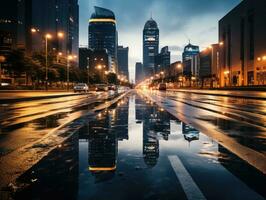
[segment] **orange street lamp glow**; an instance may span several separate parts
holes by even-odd
[[[77,57],[77,55],[74,55],[73,58],[76,59]]]
[[[67,58],[68,60],[72,60],[73,58],[72,54],[71,56],[70,54]]]
[[[182,64],[178,64],[177,67],[177,68],[181,69],[179,68],[182,68]]]
[[[64,54],[61,52],[59,52],[58,55],[61,56]]]
[[[97,69],[101,70],[102,69],[102,65],[98,65],[97,68]]]
[[[34,33],[38,32],[37,31],[35,28],[31,28],[31,32]]]
[[[51,39],[52,37],[52,35],[48,33],[45,35],[46,40],[47,39]]]
[[[163,75],[164,73],[165,72],[161,72],[159,73]]]
[[[222,46],[224,45],[224,42],[220,42],[219,45]]]
[[[258,56],[257,61],[261,61],[261,57],[259,57]]]
[[[58,32],[57,35],[59,38],[63,38],[64,37],[64,33],[62,32]]]
[[[266,56],[263,56],[262,59],[264,62],[266,60]]]
[[[212,49],[213,47],[211,45],[207,48]]]
[[[224,71],[224,74],[227,75],[231,72],[228,71]]]

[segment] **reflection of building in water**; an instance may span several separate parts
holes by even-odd
[[[158,120],[157,111],[155,107],[153,106],[148,106],[150,107],[146,107],[145,111],[141,114],[143,114],[143,120],[142,118],[143,124],[143,155],[144,161],[148,167],[154,167],[157,163],[157,161],[159,157],[159,142],[157,136],[157,131],[155,130],[158,130],[156,124]]]
[[[107,111],[102,111],[104,112],[99,113],[96,120],[89,122],[89,147],[88,149],[89,169],[95,176],[97,181],[102,181],[107,180],[113,177],[116,168],[117,150],[118,143],[117,141],[117,137],[115,132],[111,130],[110,123],[110,116]]]
[[[156,113],[155,118],[156,118],[154,126],[154,130],[158,133],[159,133],[163,136],[164,140],[168,140],[168,137],[170,133],[170,120],[175,119],[175,118],[161,108],[157,109],[156,108]]]
[[[184,123],[182,123],[182,132],[184,136],[184,139],[188,141],[189,142],[196,140],[199,140],[199,131],[193,127],[188,125]]]
[[[113,130],[117,135],[118,140],[122,141],[123,140],[125,139],[128,140],[128,105],[129,103],[127,98],[124,98],[117,103],[118,109],[119,107],[119,112],[118,112],[115,110],[114,109],[111,113],[110,111],[110,116],[112,117],[111,124]],[[113,117],[114,116],[116,117]]]

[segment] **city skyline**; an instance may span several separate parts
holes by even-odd
[[[138,1],[127,1],[113,0],[111,4],[109,0],[79,0],[80,10],[80,45],[88,45],[87,36],[88,32],[87,28],[89,19],[94,10],[93,9],[94,6],[101,6],[111,10],[116,14],[118,35],[118,45],[129,46],[129,66],[130,80],[135,76],[134,71],[135,63],[141,61],[142,61],[142,33],[145,23],[152,15],[153,19],[157,22],[160,30],[160,48],[168,45],[171,52],[171,62],[181,60],[183,49],[190,39],[192,44],[198,45],[202,48],[218,41],[218,21],[234,7],[242,1],[240,0],[233,0],[217,1],[217,0],[210,2],[206,0],[199,1],[193,0],[188,1],[182,0],[177,4],[175,0],[169,0],[167,4],[158,0],[153,0],[148,2]],[[168,12],[169,8],[177,11],[175,12]],[[199,16],[201,20],[198,22]],[[203,26],[200,24],[206,24]]]

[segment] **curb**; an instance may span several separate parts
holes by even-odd
[[[168,90],[166,91],[175,92],[190,93],[192,94],[207,95],[220,96],[225,97],[240,98],[253,99],[262,100],[266,100],[266,97],[251,96],[241,95],[224,94],[216,93],[212,93],[200,92],[192,91],[176,90]]]

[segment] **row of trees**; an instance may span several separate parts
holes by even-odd
[[[25,80],[24,85],[35,88],[35,89],[44,87],[45,83],[45,79],[46,69],[45,65],[46,63],[46,59],[43,52],[36,52],[31,56],[25,55],[24,51],[18,50],[12,50],[7,56],[5,65],[3,65],[3,68],[8,75],[13,78],[20,77],[24,74]],[[67,64],[62,62],[55,62],[56,58],[53,54],[48,54],[48,84],[52,87],[66,87],[67,71]],[[101,82],[100,78],[96,75],[89,75],[87,70],[82,70],[77,67],[71,63],[69,69],[69,79],[71,83],[79,82],[83,82],[85,83],[89,82],[92,84]],[[110,83],[117,84],[118,82],[116,74],[111,73],[107,75],[107,82]]]
[[[30,56],[26,55],[24,51],[20,50],[11,50],[6,57],[6,61],[3,67],[4,72],[5,70],[5,75],[14,79],[15,80],[19,80],[23,79],[22,82],[15,81],[15,85],[21,85],[25,86],[29,88],[38,89],[42,89],[45,87],[46,65],[46,60],[44,52],[35,52]],[[118,84],[125,85],[129,83],[119,81],[115,73],[109,73],[104,76],[104,80],[101,80],[101,76],[98,74],[88,74],[88,70],[85,69],[83,70],[76,66],[76,63],[70,63],[69,70],[69,78],[70,84],[80,82],[92,84],[99,83]],[[52,87],[60,89],[63,89],[67,87],[67,63],[63,61],[57,62],[56,55],[52,54],[48,54],[48,84],[50,88]]]

